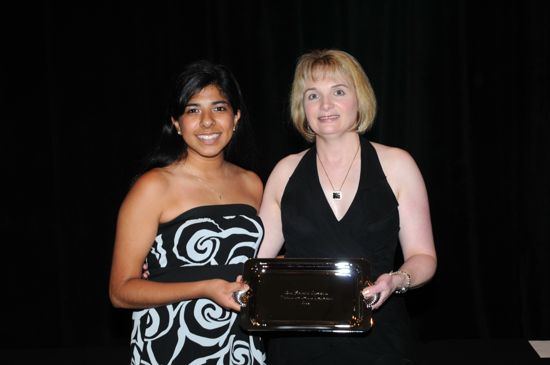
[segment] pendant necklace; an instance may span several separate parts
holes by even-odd
[[[203,185],[217,196],[220,201],[223,200],[223,193],[218,191],[212,187],[209,183],[204,180],[196,175],[188,171],[187,173],[203,184]]]
[[[220,192],[211,187],[207,182],[197,176],[193,175],[198,181],[203,183],[210,191],[217,195],[217,196],[220,201],[223,200],[223,193]]]
[[[359,145],[352,160],[344,178],[341,184],[339,189],[335,189],[335,188],[324,166],[322,161],[317,153],[316,152],[317,159],[318,159],[323,170],[332,188],[332,199],[335,200],[341,200],[343,196],[342,189],[350,171],[354,161],[357,155],[359,150],[360,144]]]

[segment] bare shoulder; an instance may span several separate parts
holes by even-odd
[[[306,153],[310,149],[306,149],[306,150],[293,154],[288,155],[280,160],[275,166],[270,176],[270,180],[272,176],[277,178],[288,179],[294,171],[301,160]]]
[[[256,206],[259,207],[261,200],[263,192],[263,183],[259,176],[254,172],[250,170],[245,169],[233,164],[230,164],[231,170],[232,181],[237,182],[238,187],[244,187],[244,190],[248,192],[253,198],[253,200],[257,202]]]
[[[171,177],[171,173],[168,169],[164,168],[156,168],[146,172],[138,178],[132,188],[132,190],[136,190],[142,193],[147,194],[161,194],[165,193],[167,189],[169,189]]]
[[[164,197],[166,197],[171,185],[171,172],[165,168],[155,168],[141,175],[132,186],[125,199],[125,204],[132,203],[148,204],[157,205],[162,202]]]
[[[400,148],[387,146],[376,143],[372,143],[378,155],[382,168],[393,191],[398,200],[402,197],[403,192],[408,191],[414,191],[417,196],[424,195],[425,188],[423,178],[417,165],[410,153]]]
[[[250,170],[245,169],[233,164],[230,164],[230,173],[233,178],[239,179],[241,183],[245,183],[248,185],[256,187],[262,187],[262,182],[258,175],[254,172]]]
[[[267,201],[279,202],[281,198],[290,177],[305,154],[309,150],[305,150],[298,153],[289,155],[281,159],[275,166],[270,174],[265,188],[264,199],[262,205]]]
[[[397,175],[410,169],[417,169],[416,163],[409,152],[401,148],[389,146],[374,142],[370,142],[375,149],[385,174],[393,176]]]

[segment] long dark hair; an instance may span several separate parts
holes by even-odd
[[[177,119],[182,115],[189,100],[197,93],[209,85],[215,85],[227,99],[234,112],[240,111],[240,119],[232,138],[224,151],[224,159],[247,169],[254,169],[256,152],[253,140],[253,134],[249,125],[248,114],[238,82],[226,66],[204,60],[187,65],[181,73],[175,77],[169,100],[166,119],[163,124],[156,147],[144,162],[140,172],[143,173],[153,168],[167,166],[186,157],[187,153],[187,146],[182,137],[178,134],[170,118]]]

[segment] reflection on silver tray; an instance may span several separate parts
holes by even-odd
[[[241,303],[240,326],[249,331],[293,331],[352,332],[364,332],[369,330],[373,324],[371,307],[364,301],[361,291],[369,282],[369,266],[365,259],[322,259],[249,259],[245,264],[243,279],[251,288],[246,292],[239,294],[236,299]]]

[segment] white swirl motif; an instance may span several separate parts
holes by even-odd
[[[152,247],[151,252],[156,258],[158,260],[160,268],[161,267],[166,267],[167,265],[167,260],[166,251],[163,246],[164,246],[163,238],[161,234],[156,237],[155,241],[155,245]]]
[[[185,308],[189,301],[184,301],[174,305],[168,305],[164,307],[151,308],[133,312],[132,318],[134,323],[131,339],[131,343],[133,348],[132,359],[132,364],[141,364],[141,358],[144,351],[146,352],[151,364],[157,364],[155,357],[155,350],[154,346],[155,340],[160,339],[168,334],[172,330],[173,326],[180,314],[185,312]],[[179,352],[174,355],[177,356]]]
[[[193,311],[194,317],[198,325],[203,329],[210,330],[220,330],[224,332],[216,338],[212,338],[201,335],[195,332],[195,333],[190,332],[187,334],[190,339],[204,346],[209,347],[216,345],[220,346],[225,343],[232,326],[237,316],[237,313],[226,310],[209,299],[199,299],[195,301],[195,306]]]
[[[173,254],[180,260],[185,262],[190,265],[196,265],[217,264],[215,256],[219,249],[220,241],[220,236],[222,236],[223,230],[215,221],[209,218],[200,218],[198,219],[191,219],[182,224],[177,230],[174,239]],[[205,223],[210,223],[213,229],[198,229],[182,247],[185,247],[186,256],[181,255],[179,250],[182,233],[187,229],[192,229],[194,225],[204,224]]]
[[[217,365],[230,364],[240,365],[265,364],[266,358],[262,348],[257,346],[261,341],[240,331],[237,321],[238,314],[225,309],[209,299],[201,298],[165,306],[135,311],[132,318],[134,322],[131,339],[132,351],[132,365],[167,365],[180,363],[203,364],[209,361],[215,361]],[[178,226],[172,228],[160,229],[149,255],[150,265],[162,268],[225,265],[244,263],[249,257],[254,257],[263,237],[263,228],[257,217],[249,217],[245,215],[219,216],[219,224],[210,217],[188,219]]]
[[[234,337],[232,337],[231,349],[230,353],[231,359],[231,364],[244,365],[253,363],[251,357],[250,346],[248,342],[240,340],[234,340]]]

